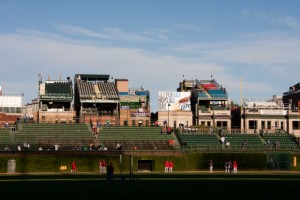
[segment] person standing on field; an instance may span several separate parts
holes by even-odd
[[[164,172],[169,172],[169,161],[167,159],[164,164],[165,168],[164,167]]]
[[[209,172],[212,173],[213,173],[213,161],[211,159],[209,162]]]
[[[172,161],[170,159],[169,164],[169,172],[171,173],[173,171],[173,167],[174,165]]]
[[[76,173],[77,172],[77,168],[76,163],[74,160],[71,164],[71,172]]]

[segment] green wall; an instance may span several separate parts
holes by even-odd
[[[0,155],[0,173],[6,173],[9,160],[14,159],[16,162],[16,173],[37,172],[70,172],[71,162],[75,160],[78,168],[78,172],[99,172],[99,160],[105,160],[109,163],[113,163],[116,172],[119,172],[121,167],[123,172],[131,170],[130,169],[131,156],[122,156],[122,164],[120,165],[120,156],[90,155],[87,154],[83,155],[79,155],[73,154],[72,156],[56,155],[21,155],[15,154],[11,155]],[[138,160],[151,160],[153,167],[152,172],[163,172],[164,168],[164,162],[167,160],[172,160],[174,164],[173,171],[199,171],[208,170],[208,162],[211,158],[214,162],[214,170],[225,170],[224,165],[226,160],[236,160],[238,163],[238,170],[268,170],[267,165],[267,153],[191,153],[181,156],[133,156],[132,158],[133,164],[132,169],[135,173],[138,169]],[[290,170],[300,170],[300,154],[290,154]],[[60,166],[66,166],[67,170],[60,170]]]

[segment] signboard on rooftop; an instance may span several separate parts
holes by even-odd
[[[158,96],[158,101],[159,99],[158,106],[158,110],[161,111],[191,111],[190,100],[190,92],[184,92],[164,91],[159,91]]]

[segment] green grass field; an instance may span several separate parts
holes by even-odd
[[[300,173],[288,171],[284,172],[280,171],[265,172],[251,171],[246,171],[235,174],[227,174],[222,171],[211,173],[205,172],[175,172],[171,174],[159,173],[137,173],[136,175],[140,180],[130,180],[129,174],[123,173],[126,181],[121,182],[120,174],[115,174],[115,179],[112,183],[107,183],[105,176],[93,173],[81,173],[71,174],[67,173],[39,174],[0,174],[0,186],[1,190],[0,195],[1,199],[38,199],[40,200],[45,198],[50,199],[120,199],[141,199],[146,200],[150,199],[154,200],[159,199],[203,199],[269,199],[282,197],[289,199],[300,196],[298,190],[300,183]]]

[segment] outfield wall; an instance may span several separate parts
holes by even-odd
[[[191,153],[179,155],[172,154],[156,156],[158,155],[124,155],[115,153],[107,154],[98,154],[90,152],[74,152],[70,153],[58,152],[52,152],[40,154],[28,152],[24,152],[20,153],[16,152],[0,153],[0,173],[8,173],[8,160],[15,160],[16,166],[15,173],[44,172],[70,172],[71,162],[75,160],[78,168],[78,172],[99,172],[99,164],[100,160],[105,160],[109,163],[113,163],[116,172],[128,172],[132,169],[132,172],[163,172],[164,168],[164,162],[167,160],[172,160],[174,164],[173,171],[208,171],[208,163],[210,159],[214,161],[214,170],[220,171],[225,170],[224,166],[226,160],[236,160],[238,163],[238,169],[241,170],[300,170],[300,153],[280,152],[267,152],[245,153],[229,152],[231,153],[213,153],[209,152],[201,153]]]

